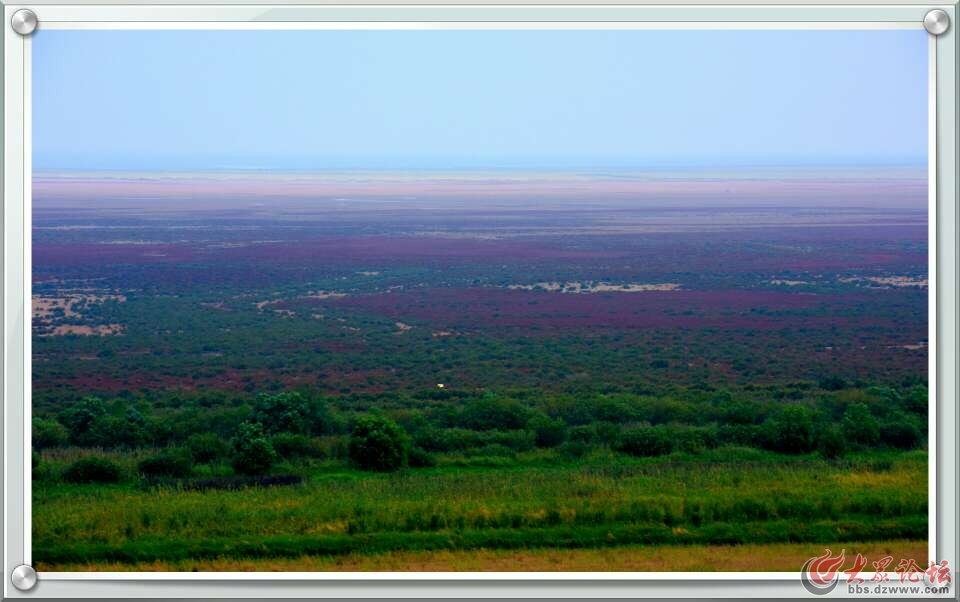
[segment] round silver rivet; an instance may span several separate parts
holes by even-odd
[[[11,575],[11,581],[15,588],[22,591],[26,591],[31,589],[37,584],[37,573],[30,565],[18,565],[13,571]]]
[[[35,13],[28,9],[19,9],[13,13],[11,20],[11,25],[13,30],[20,35],[25,36],[32,34],[36,30],[38,23],[38,19]]]
[[[944,33],[948,30],[950,23],[949,15],[943,9],[933,9],[926,13],[923,22],[924,28],[932,35],[938,36]]]

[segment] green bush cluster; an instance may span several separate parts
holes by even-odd
[[[406,466],[408,462],[408,450],[409,442],[406,433],[393,421],[381,415],[368,415],[357,419],[350,437],[349,448],[350,459],[361,469],[376,471],[394,471]]]
[[[115,483],[121,480],[122,473],[118,464],[105,458],[94,456],[89,456],[77,460],[68,466],[63,475],[63,479],[68,482],[77,484],[100,483]]]
[[[384,471],[437,465],[436,453],[477,462],[498,462],[535,449],[556,449],[560,456],[579,459],[594,450],[608,449],[635,456],[659,456],[678,452],[698,455],[720,446],[764,449],[784,454],[818,453],[826,458],[838,458],[851,451],[879,448],[910,450],[925,444],[927,391],[922,384],[858,387],[828,377],[817,388],[812,385],[745,389],[740,391],[687,389],[657,396],[621,393],[547,394],[519,390],[504,394],[428,391],[407,399],[352,395],[335,401],[299,392],[242,395],[232,400],[220,393],[204,394],[193,401],[176,398],[162,406],[119,398],[107,401],[89,395],[66,405],[56,414],[38,413],[33,421],[33,445],[37,452],[65,446],[111,449],[161,448],[165,450],[141,461],[135,471],[143,476],[183,478],[195,473],[195,465],[231,466],[235,472],[248,475],[268,474],[282,461],[284,467],[321,458],[343,458],[364,469]],[[71,478],[84,479],[82,464]],[[384,408],[381,414],[370,414],[373,408]]]
[[[242,474],[253,475],[266,473],[273,465],[277,458],[276,452],[270,440],[266,435],[261,424],[257,422],[250,422],[240,425],[231,442],[231,447],[233,452],[231,462],[235,471]]]
[[[669,429],[661,426],[652,426],[629,429],[623,433],[618,446],[619,450],[634,456],[656,456],[669,454],[673,451],[674,441],[671,439]]]
[[[190,476],[193,471],[194,458],[189,450],[179,449],[175,450],[168,450],[140,461],[137,466],[139,474],[150,477],[166,477],[181,478]]]
[[[196,433],[187,438],[186,443],[186,447],[191,453],[194,460],[199,463],[211,463],[219,461],[227,456],[229,449],[225,442],[218,435],[211,433]]]

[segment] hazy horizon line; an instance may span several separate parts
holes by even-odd
[[[454,166],[446,165],[392,166],[382,165],[328,166],[316,167],[233,165],[190,167],[169,166],[161,167],[33,167],[34,175],[109,173],[147,173],[180,174],[221,173],[342,173],[365,172],[386,173],[505,172],[574,173],[650,173],[676,171],[684,172],[691,171],[769,172],[778,170],[812,172],[820,171],[833,172],[840,170],[882,170],[926,171],[928,163],[911,161],[890,162],[813,163],[738,163],[734,164],[714,163],[692,164],[600,165],[492,165]]]

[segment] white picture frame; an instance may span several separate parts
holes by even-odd
[[[95,3],[42,1],[4,6],[3,73],[3,375],[4,587],[4,597],[128,598],[273,597],[677,597],[798,597],[806,594],[796,573],[146,573],[38,573],[36,586],[24,592],[10,580],[16,567],[31,564],[29,350],[31,173],[30,36],[15,32],[10,23],[16,10],[29,9],[36,14],[41,29],[294,29],[499,28],[798,29],[924,28],[924,17],[933,9],[945,10],[952,26],[940,35],[930,34],[930,241],[930,350],[931,398],[936,400],[930,412],[930,556],[957,564],[958,554],[957,493],[958,372],[958,207],[958,125],[956,4],[936,4],[904,0],[895,4],[863,1],[824,4],[815,1],[675,4],[620,2],[589,6],[538,1],[512,5],[470,2],[448,2],[411,5],[393,1],[370,5],[347,5],[330,2],[181,2],[151,5],[122,0]],[[850,596],[842,585],[831,596]]]

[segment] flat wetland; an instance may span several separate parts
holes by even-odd
[[[888,178],[788,173],[750,177],[669,177],[644,174],[443,173],[411,178],[395,174],[290,174],[274,177],[239,174],[48,174],[36,180],[33,225],[34,566],[43,571],[793,571],[825,549],[927,561],[927,221],[925,180],[899,173]]]

